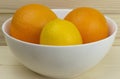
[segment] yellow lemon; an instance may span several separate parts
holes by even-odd
[[[40,40],[40,44],[49,45],[54,45],[58,46],[71,45],[81,44],[82,43],[82,39],[80,34],[78,30],[75,25],[68,21],[66,20],[56,19],[52,21],[51,21],[45,25],[41,32]]]

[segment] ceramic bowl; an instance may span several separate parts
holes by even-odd
[[[40,74],[51,77],[56,78],[61,78],[59,79],[66,78],[71,78],[79,75],[89,69],[93,67],[103,59],[103,58],[107,53],[111,47],[113,42],[114,41],[117,30],[117,26],[115,22],[111,19],[107,17],[106,18],[109,29],[109,35],[107,38],[94,42],[86,44],[77,45],[63,46],[51,46],[35,44],[26,42],[16,39],[13,37],[9,35],[9,25],[11,21],[11,18],[5,21],[3,25],[2,26],[2,30],[4,34],[7,44],[11,50],[21,63],[22,63],[27,67],[32,70]],[[54,12],[61,18],[62,18],[71,10],[67,9],[53,9]]]

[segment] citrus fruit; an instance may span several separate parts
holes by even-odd
[[[80,34],[78,30],[74,24],[68,21],[59,19],[54,19],[56,20],[51,21],[47,24],[45,25],[41,33],[40,42],[41,44],[48,45],[55,45],[59,46],[70,45],[81,44],[82,43],[82,39]]]
[[[40,36],[41,30],[45,24],[54,19],[58,17],[47,7],[39,4],[28,4],[30,5],[26,5],[18,9],[15,13],[12,19],[10,29],[10,35],[20,40],[32,43],[37,43],[35,44],[39,43]]]
[[[64,19],[69,21],[75,24],[77,28],[78,28],[83,40],[83,43],[88,43],[93,42],[106,38],[108,35],[108,31],[109,33],[107,23],[105,18],[104,15],[97,10],[92,8],[86,7],[80,7],[82,8],[77,8],[73,10],[69,13],[67,15]]]

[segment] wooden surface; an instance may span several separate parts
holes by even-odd
[[[0,49],[0,79],[49,79],[51,78],[44,77],[31,71],[18,62],[14,55],[12,53],[7,46],[1,46]],[[113,46],[111,50],[108,52],[107,56],[105,56],[103,60],[93,68],[90,70],[75,78],[73,79],[120,79],[120,47],[118,46]]]
[[[6,13],[10,12],[8,13],[13,13],[15,10],[21,6],[22,6],[29,3],[36,3],[43,4],[51,8],[74,8],[84,6],[94,7],[102,11],[102,12],[109,13],[112,11],[112,13],[120,13],[120,1],[118,0],[0,0],[0,5],[1,13]]]

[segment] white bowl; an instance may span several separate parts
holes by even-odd
[[[106,38],[96,42],[85,44],[80,45],[62,46],[51,46],[34,44],[22,41],[14,38],[9,35],[9,25],[11,21],[11,18],[4,22],[4,23],[2,26],[2,30],[4,34],[8,45],[12,51],[15,55],[20,61],[22,63],[27,67],[32,70],[40,74],[51,77],[58,78],[71,78],[79,75],[83,72],[93,67],[103,59],[103,58],[107,53],[111,47],[115,37],[117,31],[117,27],[116,23],[112,20],[110,18],[106,17],[107,22],[108,22],[110,34],[110,36]],[[62,18],[71,10],[65,9],[54,9],[53,11],[61,18]]]

